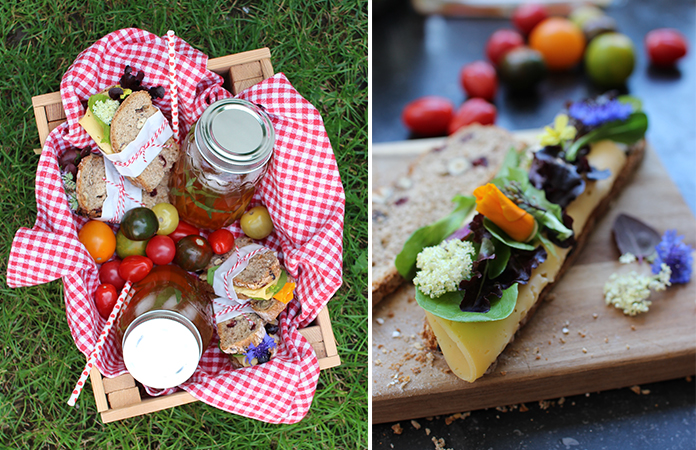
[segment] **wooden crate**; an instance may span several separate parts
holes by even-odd
[[[129,373],[115,378],[106,378],[94,367],[90,375],[96,405],[104,423],[112,422],[198,401],[185,390],[161,397],[147,397]],[[223,86],[235,95],[239,92],[273,75],[270,50],[266,48],[250,51],[208,60],[208,69],[222,76],[225,81]],[[314,322],[299,332],[308,340],[316,352],[321,370],[339,366],[340,361],[327,307],[321,310]],[[48,134],[67,119],[62,104],[60,92],[31,97],[41,145],[43,147]],[[40,154],[41,148],[34,151]]]

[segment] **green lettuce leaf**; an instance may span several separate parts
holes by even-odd
[[[456,322],[483,322],[496,321],[504,319],[514,311],[518,295],[518,284],[516,283],[509,288],[503,291],[503,296],[499,299],[494,297],[491,301],[491,309],[485,313],[474,313],[461,311],[460,305],[464,295],[463,291],[455,292],[449,292],[439,297],[434,299],[416,289],[416,299],[419,305],[425,310],[439,317]]]
[[[630,115],[626,121],[612,121],[604,124],[576,140],[568,149],[565,156],[566,160],[571,162],[576,160],[578,150],[587,144],[607,139],[626,144],[631,144],[639,140],[644,136],[648,126],[648,119],[644,112],[635,112]]]

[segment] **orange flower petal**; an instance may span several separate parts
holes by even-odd
[[[474,192],[477,202],[476,210],[494,223],[509,235],[513,239],[520,242],[523,242],[530,238],[535,228],[535,220],[531,215],[518,206],[503,194],[495,185],[490,183],[479,187]]]

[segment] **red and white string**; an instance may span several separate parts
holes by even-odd
[[[120,219],[125,212],[125,199],[127,198],[134,202],[143,205],[142,201],[136,199],[129,195],[126,190],[125,185],[125,181],[124,177],[119,175],[117,184],[105,178],[103,180],[108,184],[117,188],[118,192],[118,197],[116,205],[116,213],[114,217],[114,221],[116,222],[120,221]]]
[[[168,40],[169,72],[170,92],[172,115],[172,129],[174,134],[174,138],[177,143],[179,143],[179,123],[178,100],[178,90],[176,80],[176,61],[175,44],[174,40],[175,34],[173,30],[169,30],[167,33]]]

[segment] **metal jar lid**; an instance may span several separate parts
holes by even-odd
[[[174,311],[164,310],[154,310],[145,313],[135,319],[128,327],[123,336],[122,343],[124,362],[127,369],[134,378],[143,384],[154,388],[163,389],[177,386],[189,379],[196,369],[202,355],[203,345],[201,336],[197,328],[189,319]]]
[[[229,98],[217,101],[208,107],[197,122],[195,132],[196,142],[201,154],[210,165],[223,172],[239,174],[249,173],[265,165],[272,156],[275,139],[275,132],[269,117],[261,108],[245,100]]]

